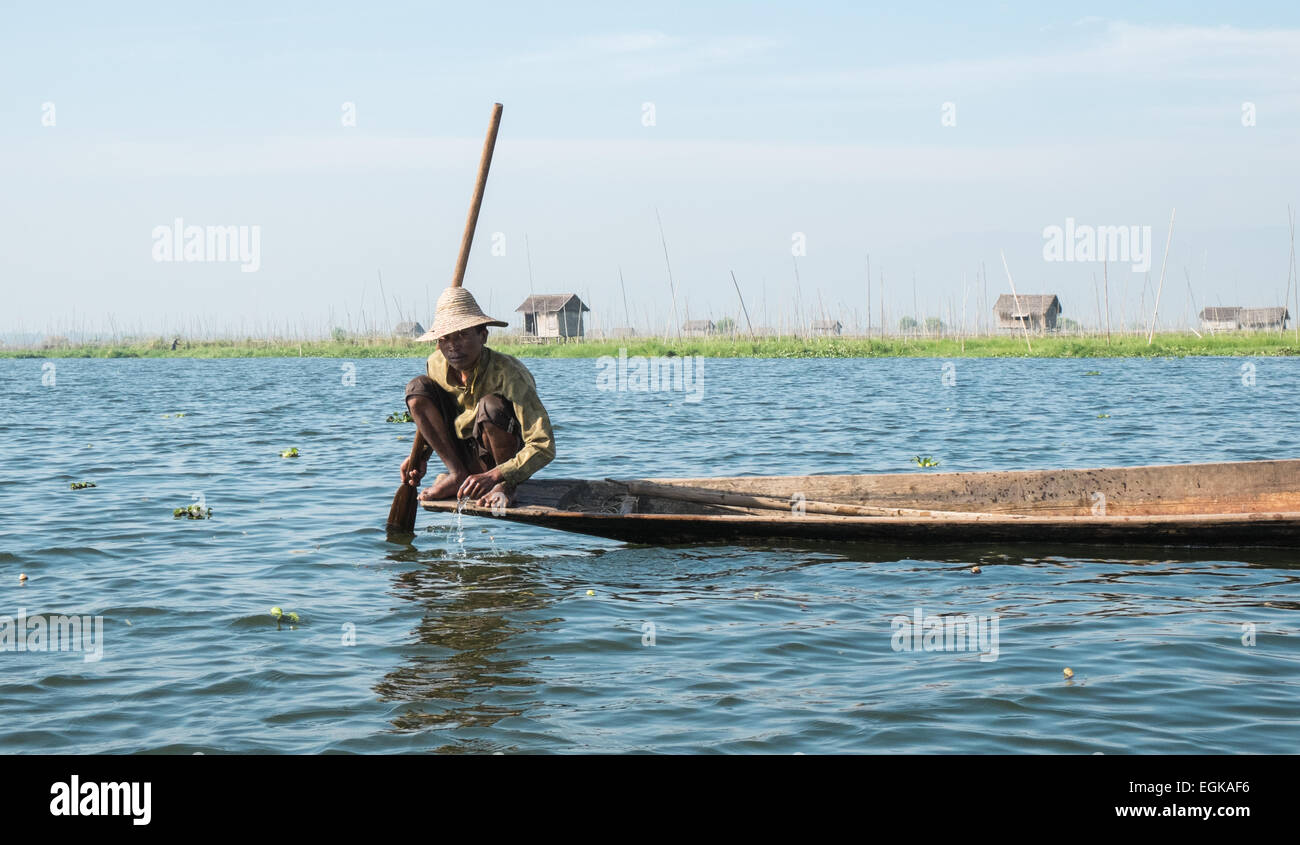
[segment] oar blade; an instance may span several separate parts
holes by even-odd
[[[415,524],[418,507],[418,488],[405,483],[395,494],[388,517],[386,526],[388,533],[414,533]]]

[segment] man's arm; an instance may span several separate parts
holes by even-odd
[[[526,480],[553,460],[555,456],[554,435],[549,417],[534,388],[529,386],[518,391],[518,395],[507,397],[512,403],[513,409],[521,427],[521,434],[524,444],[518,453],[511,459],[498,465],[502,479],[507,485],[514,487]]]

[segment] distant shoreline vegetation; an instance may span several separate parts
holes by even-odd
[[[1144,334],[1113,335],[1079,334],[1031,335],[1032,352],[1027,349],[1023,336],[914,337],[896,336],[773,337],[719,336],[689,338],[637,337],[557,343],[520,343],[516,335],[495,333],[488,342],[492,348],[522,358],[597,358],[626,350],[628,355],[658,356],[675,355],[723,358],[870,358],[874,357],[1065,358],[1229,356],[1300,356],[1294,331],[1281,332],[1234,332],[1200,337],[1189,332],[1157,333],[1149,347]],[[379,358],[424,358],[433,351],[433,345],[403,338],[375,337],[319,340],[242,339],[207,340],[165,339],[46,343],[38,347],[0,346],[0,358],[245,358],[270,357]]]

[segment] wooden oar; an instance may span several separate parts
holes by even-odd
[[[474,190],[451,286],[458,287],[462,286],[492,158],[503,109],[502,104],[495,102],[483,149]],[[393,498],[386,526],[389,533],[413,533],[418,509],[418,487],[405,481]],[[426,459],[431,450],[420,434],[417,426],[408,466],[413,466],[419,461]]]
[[[405,481],[394,496],[387,519],[386,528],[389,533],[413,533],[418,507],[418,486]],[[412,469],[422,460],[427,459],[429,450],[417,428],[413,441],[413,446],[407,466]]]
[[[611,482],[625,485],[632,495],[646,495],[673,500],[764,509],[791,512],[800,506],[804,512],[848,516],[881,516],[941,517],[1017,519],[1025,516],[1018,514],[994,514],[983,512],[952,511],[856,505],[808,500],[796,502],[768,496],[752,495],[694,487],[672,485],[643,481],[625,481],[606,479]]]

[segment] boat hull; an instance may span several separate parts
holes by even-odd
[[[1047,545],[1160,545],[1293,547],[1300,543],[1300,461],[1261,461],[1080,470],[774,477],[586,481],[569,479],[529,482],[519,488],[519,507],[494,511],[468,506],[462,512],[639,544],[687,544],[713,542],[838,541],[911,544],[1032,543]],[[792,502],[784,509],[744,506],[776,498]],[[456,511],[454,500],[422,503],[431,511]],[[826,511],[880,511],[880,515],[805,512],[814,504]],[[719,503],[680,500],[688,491],[698,499],[702,491]]]

